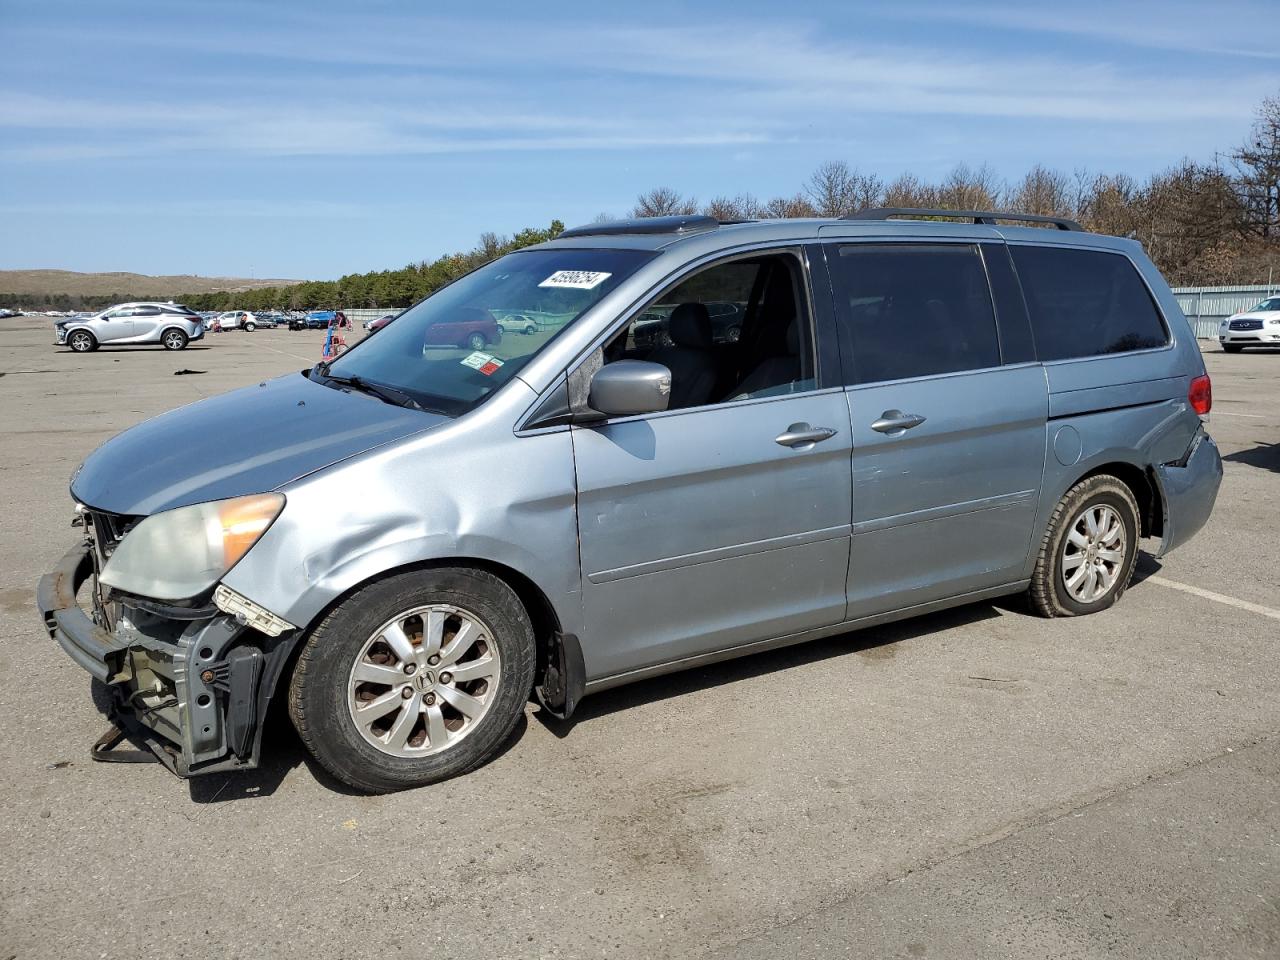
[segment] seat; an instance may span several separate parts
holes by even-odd
[[[793,321],[788,324],[783,341],[784,353],[764,358],[738,385],[730,399],[737,400],[760,396],[780,395],[790,392],[802,378],[802,370],[798,324]]]
[[[709,401],[716,381],[716,362],[712,350],[712,330],[708,310],[702,302],[681,303],[671,313],[668,323],[668,333],[673,345],[656,348],[645,359],[666,366],[672,374],[672,385],[668,409],[677,409],[705,404]]]

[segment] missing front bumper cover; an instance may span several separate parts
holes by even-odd
[[[123,736],[148,748],[154,756],[179,776],[257,767],[265,712],[296,635],[290,624],[259,608],[231,604],[234,614],[207,606],[196,619],[164,617],[151,605],[124,605],[125,614],[111,633],[94,623],[78,605],[75,597],[93,574],[91,545],[82,544],[68,553],[53,571],[40,580],[36,602],[51,637],[94,678],[108,686],[113,704],[109,715],[114,727],[93,746],[96,759],[114,759],[113,750]]]

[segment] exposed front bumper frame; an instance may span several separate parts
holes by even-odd
[[[101,682],[110,683],[119,678],[123,669],[126,646],[93,622],[77,603],[76,598],[80,588],[93,572],[92,546],[86,542],[70,550],[59,562],[52,571],[41,578],[37,587],[37,606],[51,636],[75,662]]]
[[[155,637],[142,630],[119,628],[111,634],[93,621],[77,603],[77,593],[94,572],[92,544],[86,541],[69,551],[37,585],[37,606],[50,635],[77,664],[111,689],[111,720],[134,740],[142,741],[171,771],[183,777],[228,770],[250,769],[258,766],[263,724],[272,693],[299,631],[291,630],[277,637],[267,637],[221,612],[188,622],[168,622],[168,636]],[[168,684],[164,698],[154,696],[140,684],[159,675]]]

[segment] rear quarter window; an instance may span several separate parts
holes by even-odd
[[[1133,263],[1125,255],[1097,250],[1011,245],[1010,250],[1028,306],[1038,359],[1045,361],[1091,357],[1162,347],[1169,343],[1169,334],[1150,293]]]

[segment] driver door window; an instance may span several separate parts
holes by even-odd
[[[662,364],[672,372],[672,387],[668,409],[683,409],[734,401],[799,393],[816,387],[812,327],[801,267],[795,255],[778,253],[750,257],[709,266],[679,281],[639,312],[605,349],[605,363],[623,359],[639,359]]]

